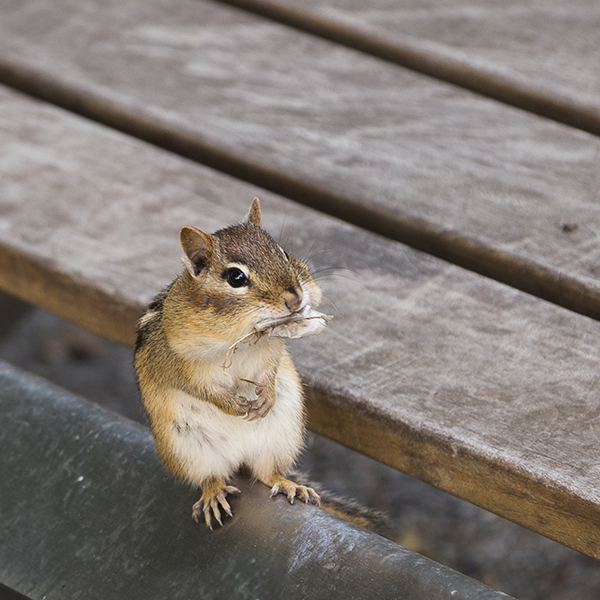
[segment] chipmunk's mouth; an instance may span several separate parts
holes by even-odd
[[[237,347],[243,343],[254,343],[263,337],[300,338],[318,334],[327,326],[327,322],[333,317],[314,310],[307,304],[303,309],[282,317],[276,318],[266,319],[260,322],[248,333],[242,336],[238,339],[228,348],[227,357],[234,353]]]
[[[256,324],[252,333],[261,334],[266,334],[272,337],[276,337],[299,338],[318,334],[327,326],[327,322],[332,316],[321,313],[311,308],[310,304],[307,304],[299,310],[282,317],[266,319]]]

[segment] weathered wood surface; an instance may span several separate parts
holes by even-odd
[[[236,481],[243,493],[232,501],[235,514],[221,530],[213,532],[191,520],[191,507],[198,493],[174,482],[160,464],[148,429],[0,363],[0,455],[0,513],[3,519],[0,540],[0,580],[34,600],[62,600],[66,598],[148,600],[223,600],[337,599],[376,600],[501,600],[509,597],[314,507],[298,504],[290,505],[285,498],[270,499],[268,487],[243,479]]]
[[[600,318],[600,287],[598,283],[600,208],[598,201],[600,141],[593,136],[498,103],[376,59],[216,3],[193,0],[114,0],[98,3],[87,0],[35,0],[25,3],[2,0],[0,27],[0,79],[28,91],[280,193],[585,314]]]
[[[351,0],[220,0],[399,64],[600,135],[600,5],[594,0],[576,0],[566,3],[559,0],[536,0],[525,3],[514,0],[508,2],[461,0],[394,2],[378,0],[365,3]]]
[[[178,230],[185,223],[212,230],[241,219],[255,193],[262,198],[265,226],[302,257],[327,251],[325,264],[347,267],[337,276],[320,282],[337,315],[326,332],[289,345],[308,387],[310,427],[338,441],[586,553],[600,558],[600,485],[598,435],[600,352],[600,323],[284,199],[45,104],[0,88],[0,287],[128,344],[132,342],[135,317],[149,300],[181,270]]]

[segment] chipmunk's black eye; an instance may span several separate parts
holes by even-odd
[[[248,284],[248,279],[242,270],[236,267],[232,267],[225,272],[224,276],[231,287],[238,288],[244,286]]]

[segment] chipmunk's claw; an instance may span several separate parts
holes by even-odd
[[[209,529],[213,530],[213,517],[222,528],[223,525],[220,509],[223,509],[226,514],[231,517],[233,516],[230,506],[226,498],[226,494],[241,493],[239,489],[233,486],[224,485],[220,480],[214,480],[204,486],[202,495],[199,501],[194,504],[192,516],[195,521],[199,523],[202,516],[206,524]]]
[[[320,507],[320,497],[312,488],[303,485],[297,484],[280,476],[274,476],[269,482],[265,482],[269,485],[274,482],[271,488],[270,496],[271,498],[280,493],[285,494],[290,504],[293,504],[296,497],[307,504],[309,503]]]
[[[258,396],[255,400],[251,401],[250,407],[247,413],[244,417],[244,420],[249,421],[253,421],[266,416],[273,406],[274,402],[265,392],[263,387],[262,394]]]

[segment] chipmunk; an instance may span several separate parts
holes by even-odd
[[[255,197],[245,221],[209,235],[193,227],[183,227],[180,234],[185,270],[172,284],[155,298],[139,321],[134,363],[141,396],[148,415],[158,454],[167,468],[178,478],[202,489],[201,497],[193,506],[192,516],[197,522],[202,518],[211,530],[213,519],[222,526],[221,511],[233,516],[226,495],[241,492],[227,482],[242,465],[256,478],[271,488],[270,497],[283,492],[292,504],[295,497],[318,506],[321,498],[311,487],[298,484],[284,477],[297,458],[303,445],[305,424],[303,393],[299,377],[282,338],[311,335],[324,329],[327,317],[313,310],[321,301],[321,292],[305,264],[285,251],[261,227],[260,201]]]

